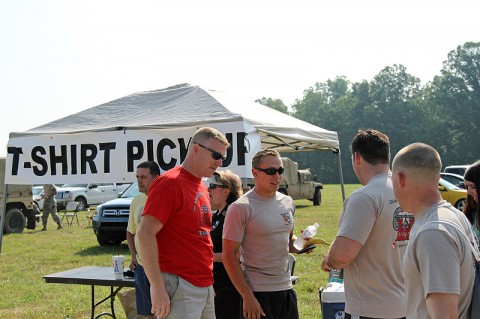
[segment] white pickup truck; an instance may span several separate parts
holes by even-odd
[[[120,184],[116,183],[93,183],[91,184],[65,184],[61,187],[57,187],[57,191],[56,200],[58,209],[64,209],[69,201],[76,201],[79,203],[78,210],[82,211],[91,205],[97,205],[119,197],[119,195],[132,183],[124,183]]]

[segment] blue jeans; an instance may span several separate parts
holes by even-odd
[[[136,300],[137,314],[144,316],[152,316],[151,310],[152,306],[151,301],[150,288],[150,284],[147,277],[143,267],[137,263],[134,276],[135,282]]]

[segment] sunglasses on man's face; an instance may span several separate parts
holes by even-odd
[[[214,160],[219,160],[221,159],[222,161],[226,160],[226,155],[223,155],[218,152],[211,149],[199,143],[194,143],[207,150],[211,152],[211,155]]]
[[[281,175],[284,173],[284,167],[281,167],[277,169],[272,167],[264,169],[262,168],[254,168],[261,171],[267,174],[268,175],[275,175],[277,172],[280,176]]]
[[[224,185],[210,184],[208,188],[210,190],[212,190],[218,188],[226,188],[229,186]]]

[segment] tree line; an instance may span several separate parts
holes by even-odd
[[[444,167],[448,165],[472,163],[480,158],[480,42],[468,42],[449,52],[440,73],[423,86],[420,79],[408,73],[405,66],[396,64],[384,68],[370,81],[365,80],[353,83],[343,76],[339,76],[324,83],[317,83],[305,90],[301,99],[297,99],[289,109],[282,100],[262,97],[258,102],[328,130],[337,131],[339,136],[341,157],[345,183],[358,183],[351,166],[350,143],[357,131],[362,128],[371,128],[379,130],[389,136],[390,140],[392,157],[405,145],[415,142],[424,142],[436,148],[440,153]],[[322,151],[283,154],[298,162],[301,168],[309,167],[322,183],[339,183],[338,168],[335,155]]]

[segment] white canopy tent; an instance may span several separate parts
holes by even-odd
[[[339,174],[343,193],[343,185],[337,132],[326,130],[265,106],[220,92],[184,84],[163,89],[136,93],[83,111],[23,132],[11,132],[7,149],[5,184],[19,184],[117,182],[133,181],[135,167],[142,161],[155,160],[163,171],[181,163],[185,156],[190,138],[199,127],[207,126],[216,128],[226,135],[231,143],[224,166],[244,178],[251,177],[251,159],[257,151],[267,148],[275,149],[280,152],[330,150],[338,155]]]

